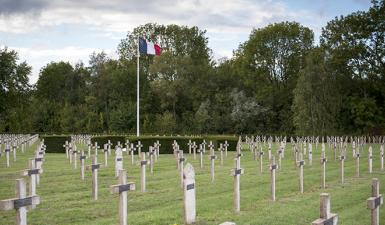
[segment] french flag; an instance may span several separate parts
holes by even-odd
[[[143,38],[139,38],[139,50],[140,54],[153,55],[159,55],[161,54],[161,50],[160,46],[151,42],[147,41]]]

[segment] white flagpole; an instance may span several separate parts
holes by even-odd
[[[138,138],[140,134],[139,125],[139,60],[140,56],[139,45],[139,36],[138,38],[137,55],[137,136]]]

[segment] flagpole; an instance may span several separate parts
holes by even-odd
[[[139,125],[139,60],[140,56],[139,47],[139,37],[138,35],[138,39],[137,54],[137,136],[138,138],[140,134]]]

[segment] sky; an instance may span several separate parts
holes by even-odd
[[[247,40],[253,28],[261,28],[271,23],[285,21],[295,21],[312,29],[315,35],[315,42],[317,43],[323,27],[331,20],[340,15],[346,15],[359,10],[367,10],[371,5],[370,0],[134,0],[0,0],[0,48],[8,47],[17,51],[21,61],[25,61],[32,66],[32,73],[30,77],[31,85],[37,81],[40,69],[50,62],[55,61],[64,61],[75,64],[81,61],[87,65],[92,52],[106,52],[110,58],[117,58],[116,50],[121,39],[125,38],[127,32],[140,25],[151,22],[162,24],[173,24],[195,26],[207,31],[208,43],[213,52],[213,58],[232,57],[233,50],[237,49],[239,44]]]

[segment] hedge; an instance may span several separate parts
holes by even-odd
[[[127,139],[132,143],[136,143],[140,140],[143,146],[141,151],[148,151],[149,147],[159,140],[160,144],[160,154],[172,154],[173,152],[172,143],[176,140],[179,145],[181,150],[184,150],[184,152],[188,152],[188,145],[189,140],[195,141],[197,145],[201,144],[206,139],[207,144],[212,141],[215,149],[218,149],[219,143],[223,143],[227,140],[229,145],[228,150],[231,151],[235,151],[238,139],[236,136],[200,136],[202,137],[194,136],[144,136],[138,137],[134,136],[114,135],[104,136],[95,136],[90,139],[93,145],[96,141],[101,148],[110,140],[114,147],[119,141],[123,146]],[[49,153],[65,153],[64,143],[71,140],[71,136],[67,135],[44,135],[39,138],[44,139],[47,147],[46,152]]]
[[[61,135],[40,135],[39,137],[40,139],[44,139],[44,142],[46,146],[46,152],[49,153],[65,153],[65,149],[63,146],[65,143],[65,141],[69,141],[71,140],[71,136]]]
[[[188,145],[189,140],[194,141],[198,145],[204,141],[202,140],[206,140],[206,142],[212,141],[214,145],[214,148],[218,149],[218,143],[224,143],[225,140],[227,140],[229,145],[228,150],[233,152],[236,148],[237,142],[237,137],[229,136],[205,136],[201,137],[181,136],[143,136],[139,137],[133,136],[98,136],[91,139],[92,143],[97,142],[99,146],[102,146],[110,140],[115,146],[119,140],[123,145],[127,139],[132,143],[136,145],[139,140],[143,146],[141,150],[147,152],[150,146],[152,146],[158,139],[161,145],[160,148],[160,154],[172,154],[173,152],[172,145],[175,139],[179,145],[181,150],[188,151]]]

